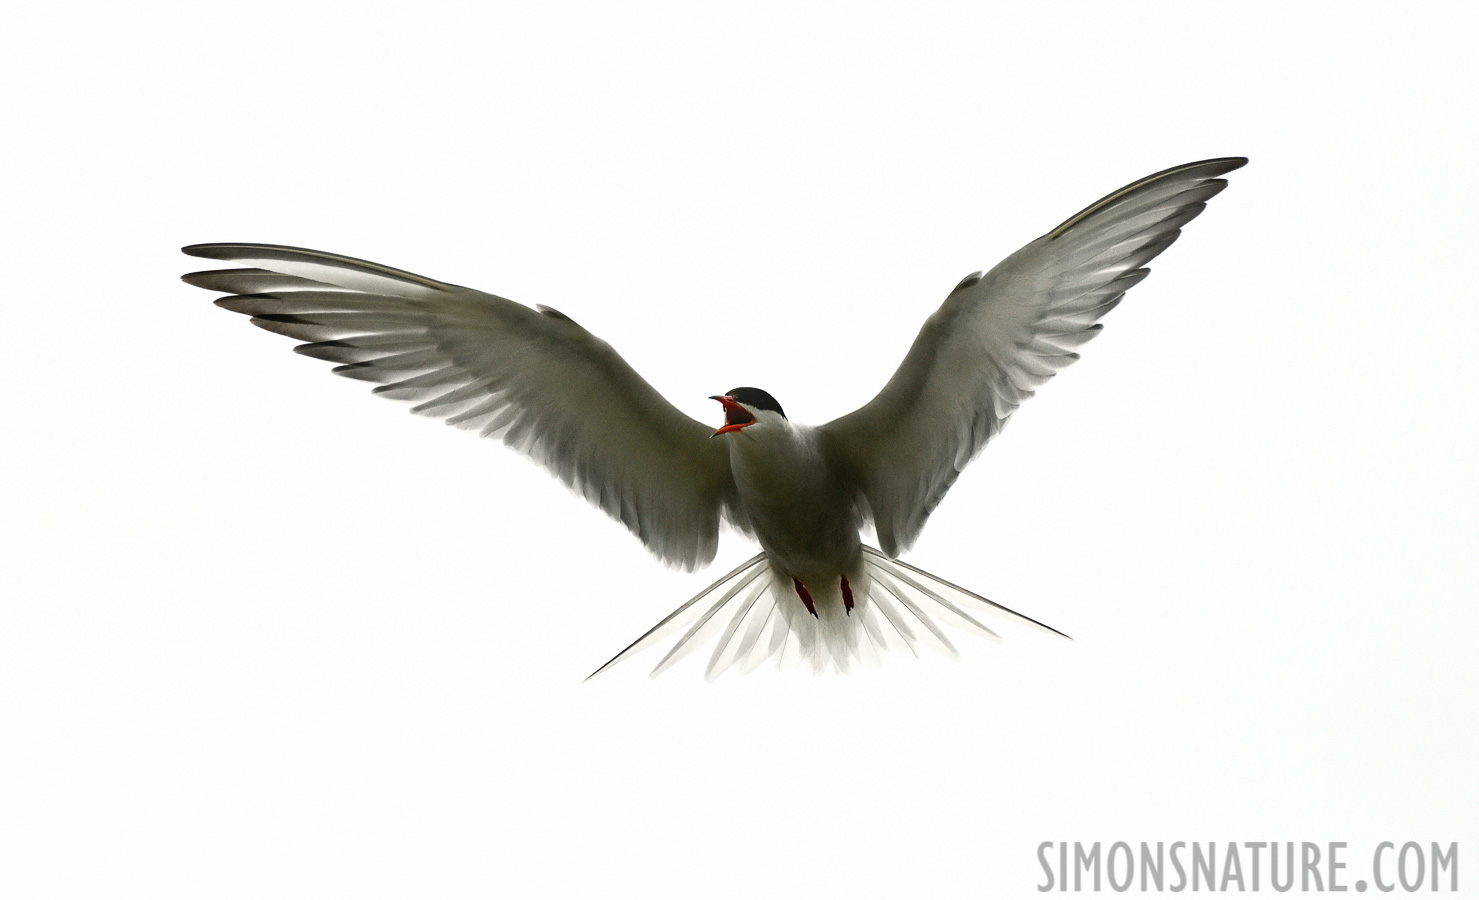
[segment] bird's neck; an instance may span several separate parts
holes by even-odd
[[[813,428],[783,422],[777,425],[739,434],[730,445],[730,463],[736,487],[744,504],[752,510],[778,507],[793,509],[797,506],[823,502],[823,495],[829,491],[831,478]]]

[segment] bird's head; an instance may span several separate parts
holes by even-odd
[[[724,394],[710,397],[723,405],[725,413],[725,424],[715,432],[713,436],[739,431],[759,424],[763,428],[766,421],[786,420],[786,416],[778,402],[766,391],[751,387],[737,387]]]

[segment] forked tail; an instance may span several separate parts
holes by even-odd
[[[746,673],[773,658],[782,669],[806,663],[819,673],[830,664],[841,673],[858,663],[873,663],[890,652],[906,649],[918,657],[920,645],[932,646],[953,657],[958,653],[940,625],[944,623],[1000,641],[999,635],[971,615],[976,613],[1025,624],[1065,637],[1060,631],[865,546],[862,573],[852,583],[855,609],[847,613],[838,587],[835,597],[813,590],[817,614],[813,617],[796,594],[791,579],[775,571],[762,551],[694,596],[588,677],[594,676],[627,657],[683,631],[650,673],[654,677],[713,639],[713,649],[705,674],[711,680],[733,666]]]

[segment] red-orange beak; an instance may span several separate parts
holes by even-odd
[[[711,437],[739,430],[756,422],[755,417],[731,396],[725,395],[716,395],[709,398],[719,401],[724,407],[726,419],[725,424],[714,433]]]

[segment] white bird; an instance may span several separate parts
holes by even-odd
[[[842,671],[894,649],[930,644],[954,653],[941,621],[996,637],[972,612],[1061,632],[899,561],[958,475],[1026,399],[1103,327],[1096,322],[1149,273],[1145,265],[1170,245],[1246,158],[1220,158],[1176,166],[1114,191],[983,273],[966,277],[926,322],[897,371],[873,401],[819,428],[792,423],[769,392],[744,386],[717,396],[726,418],[717,432],[674,408],[605,343],[563,314],[352,258],[284,246],[228,243],[186,246],[185,254],[247,266],[184,275],[191,285],[231,294],[215,302],[267,330],[301,341],[296,352],[337,363],[336,374],[379,383],[373,393],[417,403],[412,410],[500,440],[537,462],[630,530],[663,562],[691,571],[715,556],[721,520],[757,540],[763,551],[712,584],[596,671],[686,628],[652,672],[654,676],[712,638],[709,678],[736,664],[746,672],[768,659]],[[864,545],[859,532],[871,523],[880,549]]]

